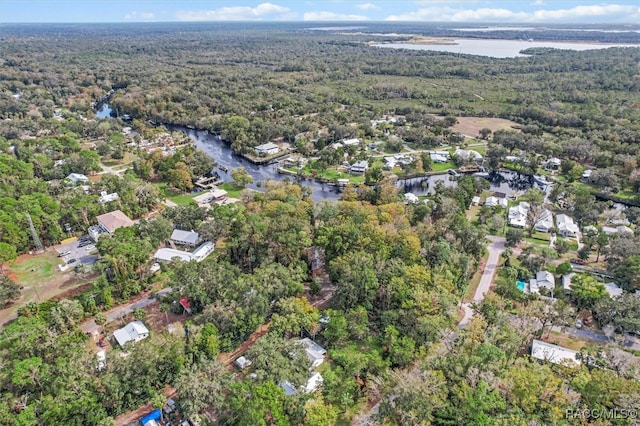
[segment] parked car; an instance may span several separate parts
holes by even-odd
[[[575,327],[579,329],[581,329],[583,327],[583,323],[581,319],[577,319],[575,323]]]
[[[581,265],[585,265],[586,263],[583,259],[577,258],[575,258],[570,260],[570,263]]]
[[[94,243],[90,240],[84,240],[80,242],[79,241],[78,248],[81,248],[92,244]]]
[[[68,255],[72,253],[69,251],[63,251],[58,254],[58,257],[63,257]]]
[[[66,262],[67,265],[69,265],[74,263],[78,260],[75,258],[70,258],[72,259],[68,259]]]

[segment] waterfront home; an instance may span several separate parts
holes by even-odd
[[[493,196],[490,196],[486,198],[484,205],[491,208],[496,207],[507,208],[508,204],[508,202],[505,198],[501,198]]]
[[[481,162],[483,159],[482,155],[476,151],[472,150],[468,150],[456,149],[453,155],[459,158],[465,163],[471,162],[473,161],[477,162]]]
[[[419,201],[419,199],[415,194],[411,193],[406,193],[404,194],[405,204],[417,204]]]
[[[269,142],[264,144],[256,146],[254,149],[259,156],[266,156],[273,155],[278,153],[280,149],[277,145],[271,142]]]
[[[367,170],[369,166],[367,161],[366,160],[362,160],[356,162],[350,166],[349,171],[350,174],[363,174]]]

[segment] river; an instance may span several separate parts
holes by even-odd
[[[204,151],[216,161],[219,166],[224,166],[228,168],[228,172],[217,169],[218,173],[225,182],[232,181],[230,174],[231,170],[238,167],[244,167],[253,178],[255,182],[248,187],[259,190],[262,188],[257,185],[269,180],[285,181],[298,180],[294,177],[277,173],[278,164],[266,165],[257,165],[232,152],[231,147],[218,137],[205,131],[191,129],[181,126],[169,126],[173,130],[181,130],[193,140],[198,148]],[[508,196],[527,189],[533,185],[533,178],[513,172],[501,172],[492,174],[489,180],[493,191],[504,193]],[[415,178],[407,180],[399,180],[397,185],[401,192],[411,192],[417,195],[425,195],[432,194],[437,182],[441,181],[447,187],[455,186],[456,182],[448,173],[421,178]],[[312,179],[300,179],[300,184],[312,190],[312,197],[315,201],[326,200],[336,200],[340,198],[341,192],[337,186],[317,182]]]

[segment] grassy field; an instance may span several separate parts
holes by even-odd
[[[230,198],[234,198],[238,199],[240,198],[242,193],[245,189],[239,186],[234,182],[227,182],[219,186],[220,188],[225,190]]]
[[[20,285],[27,287],[52,278],[56,272],[60,273],[56,266],[61,263],[55,251],[50,251],[38,255],[21,257],[8,269],[13,273],[17,283]]]
[[[447,170],[456,168],[456,166],[452,161],[448,161],[445,163],[432,163],[432,171],[437,172],[447,171]]]

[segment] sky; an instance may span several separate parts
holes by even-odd
[[[233,0],[71,0],[0,0],[0,23],[49,22],[120,22],[279,21],[397,21],[528,23],[623,23],[640,24],[640,0],[593,1],[589,0],[373,0],[366,1],[350,0],[280,0],[258,1]]]

